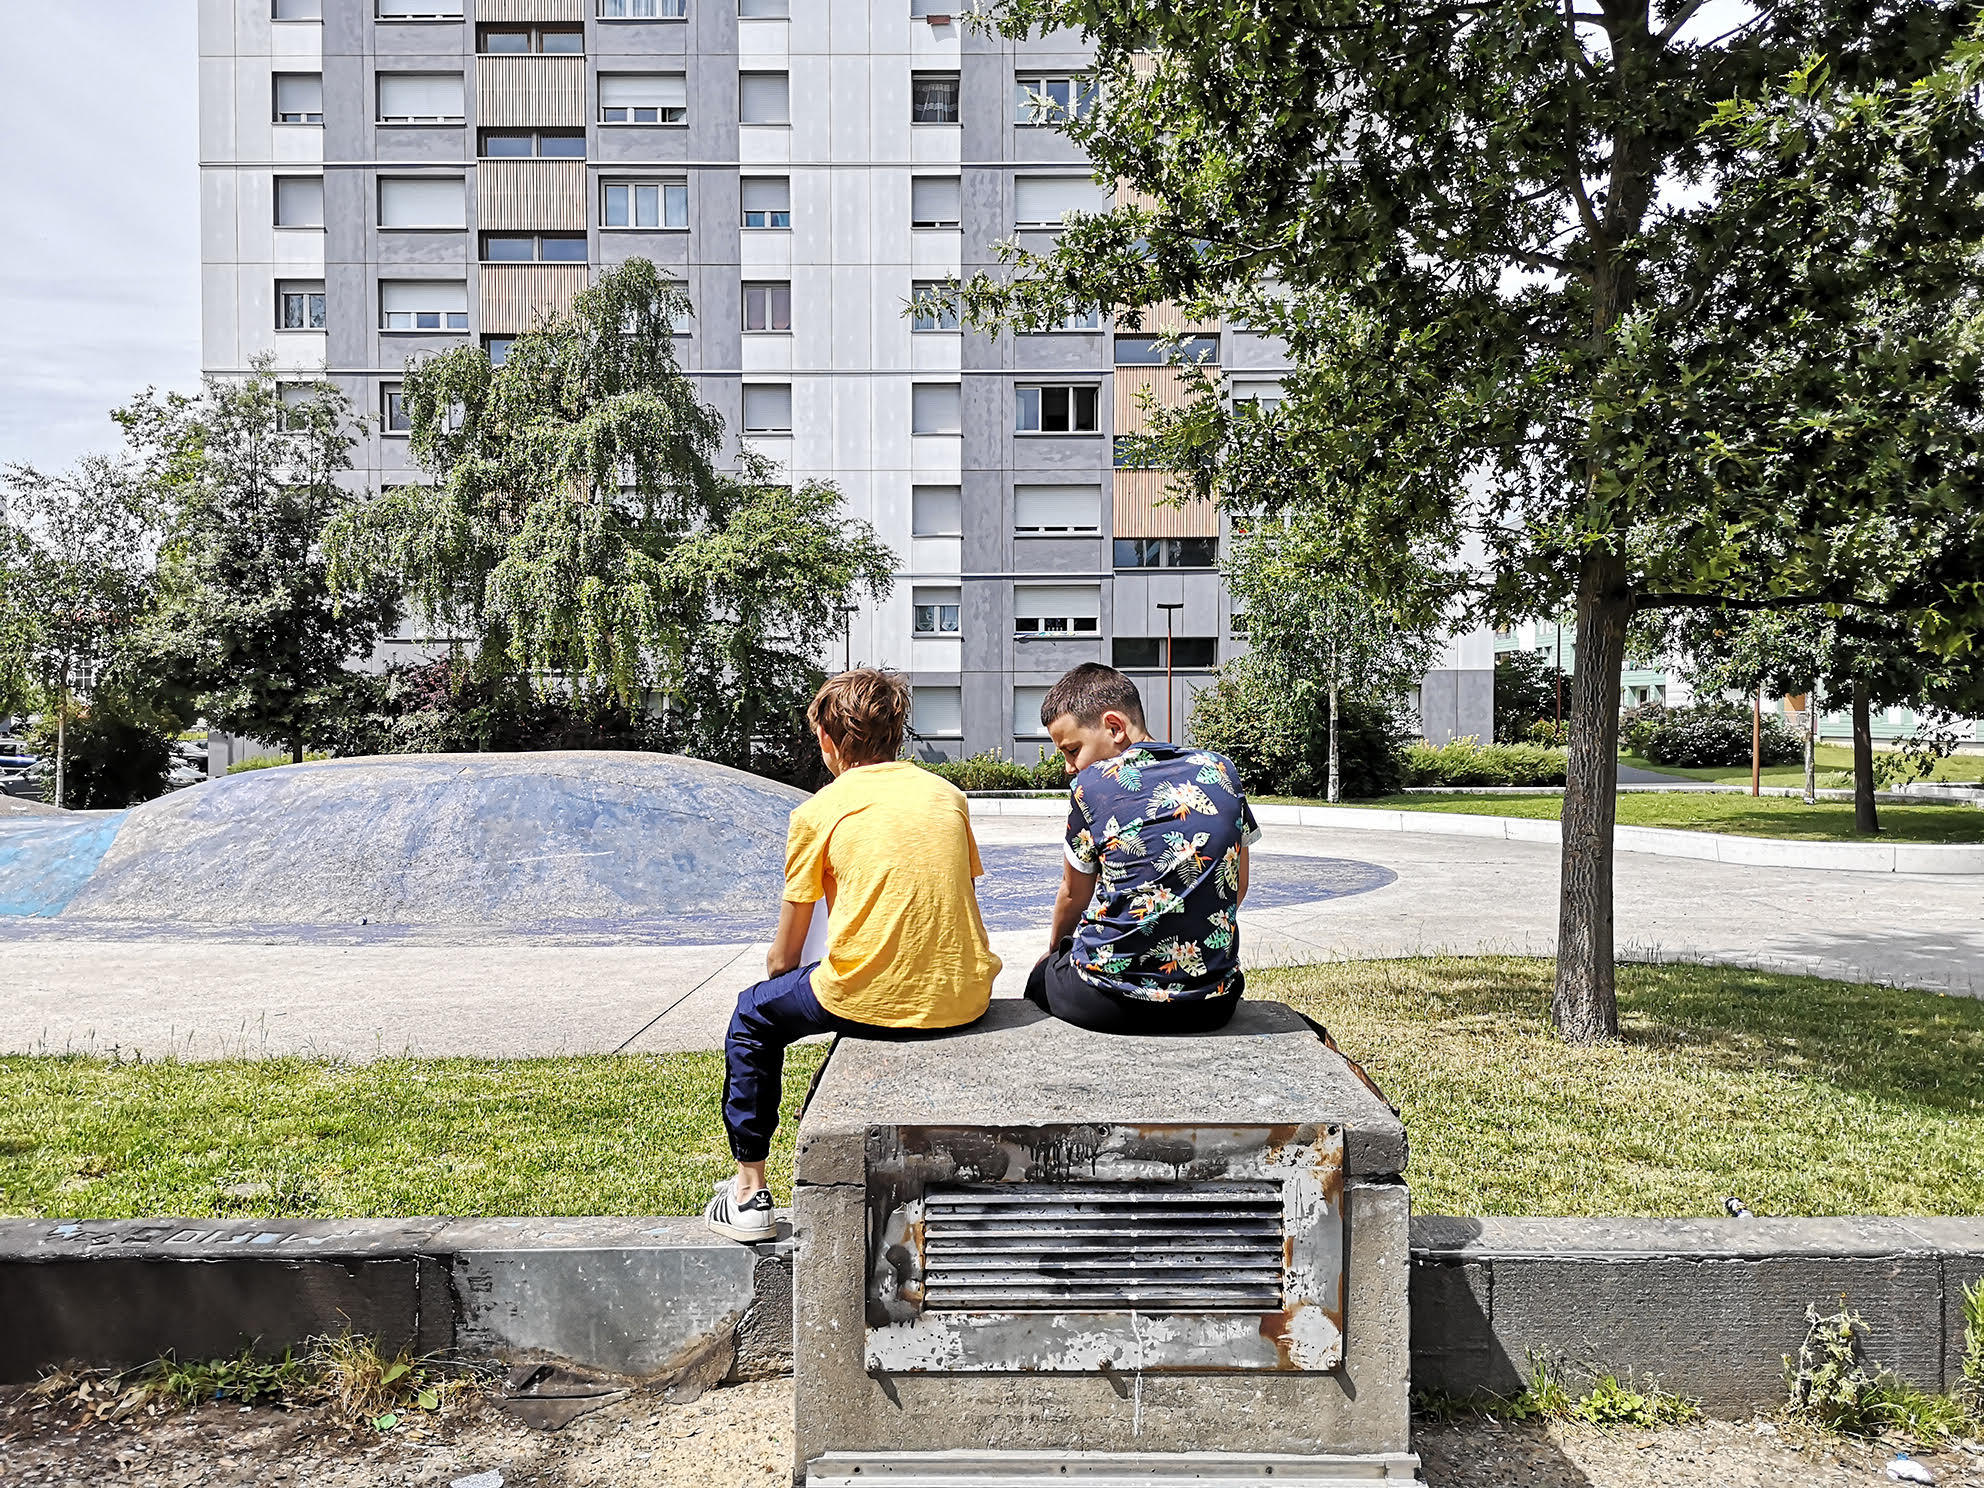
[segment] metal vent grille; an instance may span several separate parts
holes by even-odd
[[[926,1190],[924,1220],[924,1308],[943,1312],[1271,1312],[1282,1306],[1284,1258],[1283,1198],[1278,1182],[1220,1184],[1006,1184]]]

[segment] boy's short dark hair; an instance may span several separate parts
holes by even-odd
[[[910,688],[899,674],[871,668],[858,668],[829,678],[819,690],[806,711],[809,724],[827,733],[848,766],[891,761],[899,757],[910,712]]]
[[[1041,706],[1040,721],[1044,728],[1063,715],[1072,715],[1078,727],[1093,727],[1107,710],[1119,712],[1130,718],[1141,728],[1146,724],[1138,687],[1123,673],[1102,663],[1085,663],[1070,670],[1047,693]]]

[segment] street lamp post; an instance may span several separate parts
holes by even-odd
[[[844,648],[844,672],[851,670],[851,620],[853,615],[859,611],[859,606],[844,605],[839,608],[843,618]]]
[[[1166,613],[1166,741],[1176,743],[1174,721],[1174,646],[1173,623],[1175,611],[1184,607],[1182,602],[1159,603],[1157,607]]]

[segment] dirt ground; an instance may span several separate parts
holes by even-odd
[[[529,1430],[491,1406],[472,1405],[439,1417],[416,1417],[388,1433],[343,1426],[324,1413],[222,1405],[115,1425],[85,1424],[53,1407],[18,1399],[0,1409],[0,1488],[95,1488],[109,1483],[137,1488],[214,1488],[235,1485],[443,1488],[465,1478],[464,1488],[508,1488],[652,1488],[656,1485],[712,1485],[716,1488],[785,1488],[791,1461],[791,1386],[782,1380],[716,1390],[690,1406],[667,1406],[651,1395],[630,1397],[552,1433]],[[1513,1425],[1475,1418],[1422,1425],[1415,1436],[1430,1488],[1812,1488],[1883,1482],[1892,1449],[1834,1439],[1803,1438],[1767,1422],[1715,1422],[1656,1431],[1603,1431],[1582,1427]],[[1945,1488],[1984,1488],[1984,1447],[1918,1456]]]

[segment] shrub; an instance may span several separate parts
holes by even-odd
[[[1244,658],[1221,667],[1211,684],[1196,693],[1188,733],[1192,743],[1227,755],[1237,765],[1244,788],[1258,795],[1325,796],[1328,778],[1328,711],[1326,690],[1304,682],[1291,685]],[[1401,754],[1406,732],[1390,708],[1379,702],[1342,700],[1338,736],[1341,795],[1352,799],[1393,794],[1406,783]]]
[[[1665,723],[1670,715],[1664,704],[1653,700],[1635,707],[1624,710],[1621,715],[1620,738],[1629,752],[1644,757],[1652,734]]]
[[[1531,743],[1483,745],[1471,737],[1454,740],[1437,748],[1423,743],[1412,744],[1405,752],[1405,766],[1410,786],[1562,786],[1566,779],[1567,751]]]
[[[160,796],[168,790],[168,778],[175,764],[174,744],[178,722],[164,719],[115,690],[101,688],[87,707],[72,707],[64,733],[64,806],[77,810],[123,808]],[[54,766],[57,749],[57,720],[53,711],[43,714],[28,736],[29,749],[44,759],[49,772],[43,787],[52,800]]]
[[[1026,764],[1005,757],[993,749],[959,760],[918,760],[919,764],[965,792],[1046,790],[1063,792],[1067,785],[1067,776],[1059,754],[1043,748],[1036,763]]]
[[[1543,746],[1547,748],[1567,748],[1569,741],[1569,724],[1547,719],[1539,719],[1530,725],[1521,742]]]
[[[1722,768],[1749,764],[1752,754],[1752,714],[1747,708],[1718,705],[1674,710],[1646,733],[1642,753],[1651,763],[1686,768]],[[1803,759],[1803,743],[1778,715],[1768,714],[1763,717],[1761,752],[1763,765],[1788,765]]]

